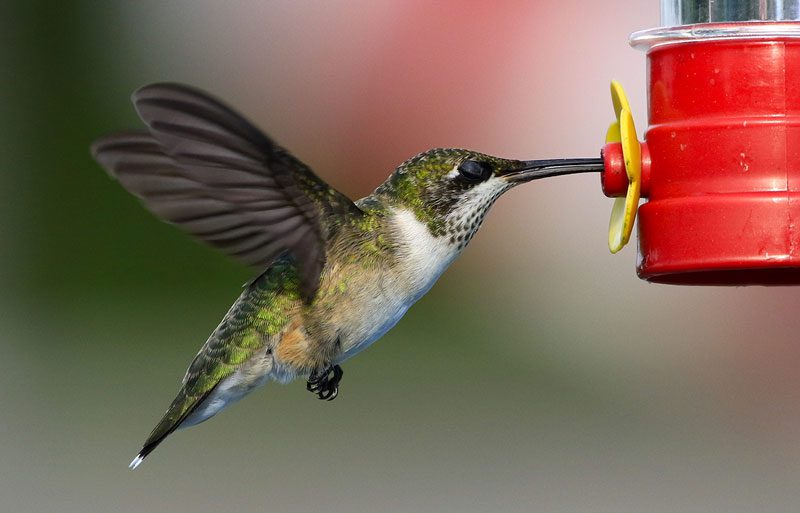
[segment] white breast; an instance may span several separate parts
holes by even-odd
[[[401,260],[401,267],[405,269],[410,286],[410,299],[412,304],[428,291],[444,271],[453,261],[459,253],[447,236],[434,237],[427,226],[416,218],[413,212],[406,210],[396,212],[394,219],[394,226],[400,246],[397,257]]]
[[[447,237],[433,237],[426,225],[419,221],[412,211],[402,210],[394,214],[392,229],[398,247],[396,272],[390,273],[383,277],[384,283],[375,284],[376,296],[369,297],[369,304],[365,305],[358,316],[347,340],[342,341],[344,351],[339,361],[343,361],[369,346],[395,325],[402,317],[411,305],[427,293],[439,277],[459,253]]]

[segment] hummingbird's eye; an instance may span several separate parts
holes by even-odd
[[[492,172],[491,166],[487,163],[473,160],[464,160],[458,167],[458,171],[460,176],[468,181],[472,182],[485,181],[491,176]]]

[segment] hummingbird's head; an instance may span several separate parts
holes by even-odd
[[[404,163],[376,190],[376,194],[386,198],[390,204],[413,211],[419,221],[425,223],[434,236],[448,235],[461,249],[466,245],[480,226],[488,210],[500,195],[517,185],[537,178],[581,172],[602,170],[602,159],[556,160],[525,161],[504,159],[468,150],[458,149],[433,149],[415,156]]]

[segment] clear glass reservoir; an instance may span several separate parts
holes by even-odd
[[[656,46],[667,44],[735,38],[757,39],[794,38],[800,37],[800,0],[661,0],[661,27],[635,32],[630,36],[630,44],[637,49],[648,50]]]
[[[800,21],[800,0],[661,0],[661,22],[662,26],[688,25],[702,23],[713,23],[759,21]]]

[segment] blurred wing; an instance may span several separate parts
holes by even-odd
[[[99,163],[128,190],[140,198],[148,209],[160,218],[178,225],[196,237],[245,263],[263,269],[282,253],[290,252],[299,265],[301,273],[301,292],[308,301],[315,295],[326,256],[324,243],[339,217],[362,214],[351,201],[318,178],[312,171],[231,109],[200,91],[178,84],[154,84],[140,89],[132,95],[136,110],[150,131],[113,134],[95,141],[91,151]]]

